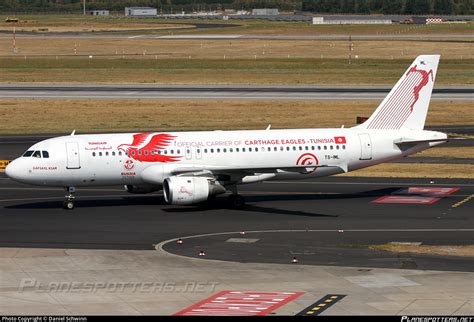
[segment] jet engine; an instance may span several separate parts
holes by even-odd
[[[125,185],[125,190],[130,193],[135,194],[145,194],[157,191],[161,189],[161,187],[149,185],[139,185],[141,186],[133,185]]]
[[[163,183],[164,198],[167,203],[177,205],[187,205],[199,203],[207,200],[211,196],[223,193],[227,190],[224,187],[213,179],[204,177],[178,176],[172,176],[165,179]]]

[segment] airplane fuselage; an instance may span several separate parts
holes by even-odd
[[[354,170],[389,161],[415,153],[435,145],[437,143],[421,143],[403,151],[393,142],[397,139],[407,137],[421,139],[445,134],[431,131],[415,131],[365,130],[337,128],[331,129],[263,130],[249,131],[219,131],[197,132],[104,134],[63,136],[46,140],[33,145],[28,151],[33,151],[32,155],[15,160],[10,169],[9,174],[11,178],[29,184],[66,187],[72,186],[125,185],[161,185],[164,179],[177,169],[184,168],[189,169],[207,167],[214,168],[224,165],[228,169],[257,169],[255,174],[240,178],[237,183],[242,183],[281,179],[304,179],[327,176]],[[161,135],[166,136],[166,142],[160,142],[161,146],[146,146],[150,141]],[[144,141],[134,147],[133,140],[136,135],[142,135]],[[162,168],[149,176],[145,170],[151,167]],[[276,170],[272,173],[258,173],[259,168]],[[33,155],[36,151],[47,151],[47,158],[41,154]]]

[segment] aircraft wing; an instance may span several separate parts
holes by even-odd
[[[184,166],[173,169],[172,174],[175,175],[196,175],[200,176],[213,175],[230,175],[234,176],[240,174],[242,177],[250,175],[272,173],[276,173],[284,171],[287,172],[309,172],[314,170],[314,168],[329,168],[333,167],[342,169],[345,172],[347,172],[347,167],[340,165],[320,165],[312,167],[304,166],[305,165],[291,167],[279,168],[236,166],[229,167],[227,166],[205,165],[197,165],[195,166]]]

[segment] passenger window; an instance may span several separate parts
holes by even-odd
[[[219,153],[220,153],[220,148],[217,148],[216,152]]]
[[[299,146],[299,147],[300,152],[303,148],[302,146]]]
[[[106,150],[105,155],[108,156],[109,154],[108,150],[107,152]]]
[[[313,146],[311,146],[311,150],[315,150],[315,147]]]
[[[161,150],[156,151],[159,152],[157,153],[161,155],[162,153],[162,151]]]
[[[268,152],[271,152],[271,147],[268,147],[267,151],[268,149]]]
[[[144,153],[144,155],[148,155],[148,150],[145,150]]]
[[[115,156],[115,151],[112,151],[112,156]]]
[[[290,151],[290,147],[287,146],[286,150],[289,151]]]
[[[333,150],[333,146],[331,144],[330,149],[331,150]]]
[[[204,153],[208,153],[208,150],[206,149],[204,149]]]
[[[318,150],[321,150],[321,146],[318,146]]]
[[[236,148],[236,152],[239,152],[239,148]]]
[[[96,153],[94,152],[92,152],[92,156],[95,157],[96,155]]]
[[[242,152],[246,152],[245,146],[243,149],[242,147]]]
[[[155,153],[155,151],[153,149],[151,152],[151,155],[154,155]]]
[[[294,145],[293,148],[294,152],[296,149],[296,147]]]
[[[226,152],[226,148],[223,148],[223,152],[225,153]]]
[[[135,156],[135,151],[132,151],[131,155],[132,153],[132,156]],[[101,156],[101,153],[100,154]]]
[[[118,152],[119,156],[122,156],[122,152],[120,151]]]
[[[344,151],[346,147],[345,146],[344,144],[342,147],[342,148]]]
[[[212,153],[214,153],[214,149],[211,148],[210,151]]]
[[[305,150],[309,150],[308,146],[305,146]]]
[[[233,149],[231,148],[230,147],[229,152],[233,152]]]
[[[180,150],[178,148],[177,153],[178,154],[180,154]]]
[[[102,156],[102,152],[99,152],[99,156]]]
[[[142,153],[139,149],[138,154],[140,157],[142,154]]]
[[[39,151],[35,151],[32,156],[37,158],[41,158],[41,152]]]
[[[249,148],[249,152],[252,152],[252,148],[250,146]]]
[[[164,150],[164,153],[165,155],[169,153],[168,152],[167,150]]]
[[[336,145],[336,149],[339,150],[339,145]]]
[[[23,157],[30,157],[33,153],[35,151],[29,150],[31,151],[26,151],[23,155]]]

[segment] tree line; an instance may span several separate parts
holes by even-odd
[[[330,13],[341,14],[347,13],[366,14],[396,14],[419,15],[435,14],[444,15],[468,15],[473,13],[472,0],[341,0],[337,1],[331,0],[303,0],[302,5],[302,10],[305,11]]]
[[[228,9],[245,10],[256,8],[277,8],[283,11],[304,11],[318,13],[347,14],[397,14],[420,15],[436,14],[441,15],[473,15],[473,0],[86,0],[86,10],[104,9],[123,13],[124,7],[137,6],[147,6],[156,8],[166,13],[172,10],[177,11],[203,11]],[[0,12],[23,12],[27,13],[46,12],[80,12],[82,8],[82,0],[0,0]]]

